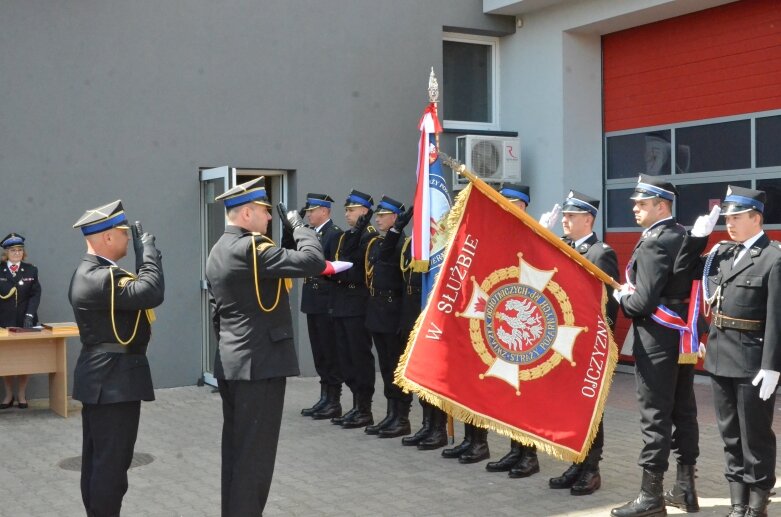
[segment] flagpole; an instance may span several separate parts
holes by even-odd
[[[438,111],[439,88],[437,79],[432,65],[428,85],[428,91],[429,101],[433,106],[433,113],[436,120],[439,120]],[[447,414],[447,418],[446,433],[450,444],[454,444],[454,421],[452,415]],[[439,132],[435,132],[435,139],[437,150],[440,150],[440,139]]]
[[[609,285],[615,289],[620,289],[621,285],[615,280],[572,248],[549,230],[541,225],[532,217],[514,205],[485,182],[459,162],[446,154],[440,153],[443,162],[459,174],[467,178],[478,190],[520,219],[536,233],[577,262],[602,282]]]
[[[429,101],[434,107],[434,115],[437,120],[439,120],[438,111],[438,105],[439,91],[438,82],[432,65],[429,78],[428,89]],[[435,135],[436,146],[439,151],[440,148],[440,141],[439,134],[438,131]]]

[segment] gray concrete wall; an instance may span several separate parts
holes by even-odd
[[[483,15],[481,0],[374,0],[158,1],[85,0],[73,1],[7,0],[0,7],[0,234],[15,231],[27,236],[30,259],[40,267],[44,295],[39,314],[43,321],[73,320],[66,296],[70,277],[84,249],[83,239],[70,227],[83,210],[121,197],[131,220],[140,219],[147,230],[156,234],[166,270],[166,301],[159,311],[149,354],[157,387],[194,384],[201,372],[200,247],[198,169],[214,165],[295,170],[291,204],[298,204],[308,191],[327,191],[340,201],[351,187],[408,201],[413,194],[418,118],[427,101],[426,86],[431,65],[441,75],[441,35],[443,26],[511,32],[513,18]],[[303,317],[298,323],[300,356],[304,373],[313,373]],[[45,378],[38,376],[31,385],[31,396],[44,396]],[[71,372],[80,346],[74,340],[67,355]],[[345,223],[339,210],[335,221]]]

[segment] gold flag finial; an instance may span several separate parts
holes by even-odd
[[[429,79],[428,88],[429,101],[433,103],[438,102],[439,96],[439,88],[437,79],[432,65]]]

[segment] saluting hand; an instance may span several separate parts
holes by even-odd
[[[361,233],[368,227],[372,217],[374,213],[373,209],[369,208],[365,214],[360,216],[357,220],[355,227],[356,232]]]
[[[293,210],[289,211],[284,203],[278,203],[277,209],[283,224],[283,230],[292,233],[296,229],[305,225],[302,218],[297,211]]]
[[[402,213],[403,214],[398,215],[393,227],[393,230],[399,233],[407,226],[413,216],[413,211],[414,207],[412,206]]]

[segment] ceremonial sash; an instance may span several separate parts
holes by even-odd
[[[696,364],[698,359],[700,346],[697,323],[701,302],[701,280],[693,280],[692,285],[687,320],[685,321],[674,311],[662,304],[658,305],[654,313],[650,316],[652,320],[667,328],[679,331],[679,351],[678,364]],[[626,268],[625,277],[628,285],[634,290],[635,286],[631,281],[629,274],[634,261],[630,261]]]

